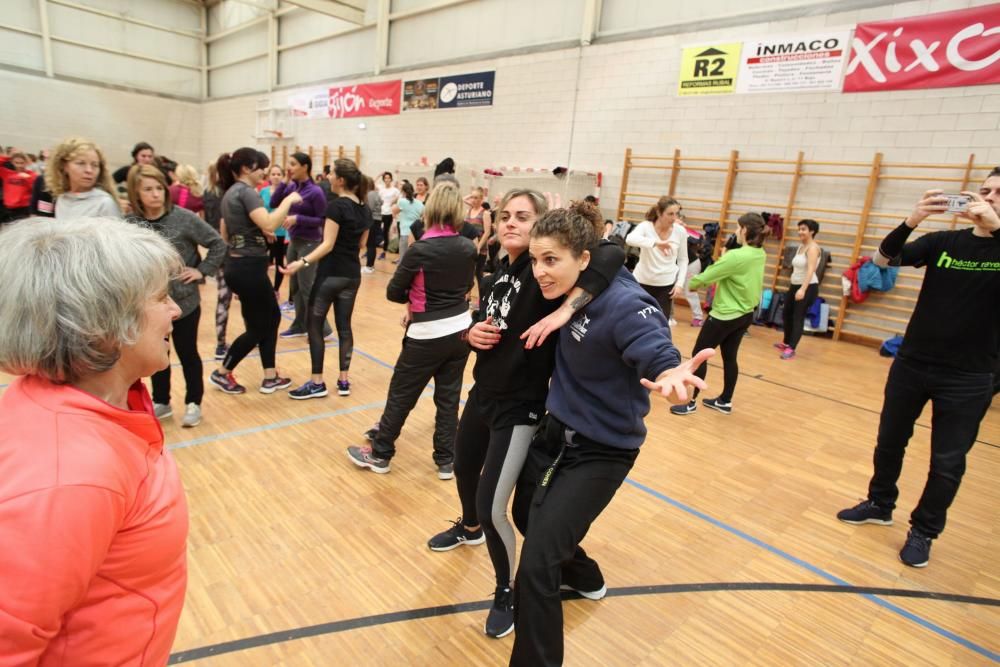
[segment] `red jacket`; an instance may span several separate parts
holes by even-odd
[[[20,172],[4,166],[8,161],[7,157],[0,156],[0,178],[3,182],[3,198],[4,206],[9,209],[21,208],[30,206],[33,187],[38,174],[29,170]]]
[[[186,583],[187,505],[173,457],[163,448],[164,437],[145,387],[137,382],[128,393],[129,410],[120,409],[80,390],[31,376],[17,378],[0,398],[0,552],[0,666],[166,665],[182,608]]]

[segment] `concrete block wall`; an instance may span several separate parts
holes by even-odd
[[[296,121],[293,145],[361,145],[367,170],[426,157],[433,163],[445,155],[467,163],[545,167],[562,166],[604,173],[603,199],[609,209],[619,190],[624,149],[630,146],[638,153],[667,155],[677,146],[689,155],[728,156],[730,149],[739,149],[744,157],[793,158],[802,149],[807,159],[870,161],[878,150],[890,161],[963,162],[974,152],[979,162],[1000,164],[1000,86],[846,94],[834,92],[677,97],[676,90],[681,50],[684,46],[827,28],[850,27],[859,22],[943,11],[984,4],[977,0],[922,0],[859,10],[699,32],[596,44],[592,46],[489,59],[441,68],[420,69],[381,78],[411,78],[496,69],[495,106],[484,109],[411,112],[384,118]],[[239,146],[254,132],[254,96],[205,103],[202,116],[203,154],[208,155]],[[290,92],[278,91],[271,99],[276,106],[285,104]]]
[[[0,70],[0,86],[5,92],[5,103],[0,106],[0,144],[16,146],[34,154],[42,148],[52,148],[66,137],[79,136],[91,139],[100,146],[113,169],[131,162],[130,150],[137,141],[148,141],[160,153],[182,163],[200,164],[201,158],[201,104],[142,94]]]

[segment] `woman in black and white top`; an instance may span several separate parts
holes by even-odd
[[[782,342],[774,345],[781,351],[781,358],[787,360],[794,358],[797,346],[803,334],[806,313],[818,295],[819,283],[816,271],[822,252],[815,239],[820,227],[815,220],[805,219],[798,223],[799,247],[791,262],[792,266],[791,284],[784,303],[783,318],[784,337]]]
[[[387,287],[387,297],[390,301],[407,304],[405,340],[390,383],[385,409],[377,427],[369,431],[372,446],[350,446],[347,453],[353,464],[380,473],[388,473],[398,437],[405,421],[429,381],[433,380],[435,405],[437,409],[433,442],[433,458],[440,479],[452,479],[459,403],[464,368],[470,351],[467,341],[467,332],[472,322],[466,296],[471,288],[475,268],[476,248],[473,242],[459,235],[464,211],[461,195],[454,184],[446,182],[434,186],[424,213],[426,229],[420,240],[414,243],[403,257]]]
[[[323,377],[325,349],[323,325],[332,306],[339,342],[339,375],[337,386],[339,396],[350,396],[349,370],[353,351],[353,336],[351,320],[361,279],[359,252],[368,232],[371,221],[371,214],[366,201],[366,178],[351,159],[337,159],[329,176],[331,192],[338,195],[328,204],[322,242],[313,250],[281,270],[290,275],[311,264],[318,263],[316,278],[308,299],[307,329],[312,367],[310,380],[288,394],[294,399],[318,398],[329,395]]]
[[[222,202],[222,214],[229,244],[224,270],[226,284],[239,297],[246,330],[232,343],[221,364],[210,376],[210,381],[227,394],[245,394],[245,387],[237,383],[232,371],[255,347],[259,347],[264,376],[260,389],[260,393],[271,393],[289,386],[292,380],[278,376],[275,366],[275,353],[280,312],[268,274],[270,260],[265,232],[272,234],[284,221],[292,205],[302,201],[298,192],[291,193],[269,214],[256,187],[263,178],[269,163],[268,157],[254,148],[245,147],[219,157],[217,165],[221,185],[225,192]]]

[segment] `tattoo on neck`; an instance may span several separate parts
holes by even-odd
[[[571,310],[576,311],[588,304],[592,300],[592,296],[588,293],[582,293],[578,298],[572,299],[569,303]]]

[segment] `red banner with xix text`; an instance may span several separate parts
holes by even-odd
[[[851,92],[950,87],[1000,83],[1000,3],[961,10],[901,19],[894,19],[857,25],[843,90]]]
[[[399,114],[401,103],[401,80],[388,81],[330,88],[327,111],[329,118],[342,118]]]

